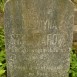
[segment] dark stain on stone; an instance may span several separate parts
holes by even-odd
[[[29,29],[26,34],[26,40],[27,44],[31,46],[35,46],[36,44],[36,47],[38,43],[39,44],[41,42],[42,36],[43,35],[42,32],[41,32],[37,30],[35,30]]]

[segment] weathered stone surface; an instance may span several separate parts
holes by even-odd
[[[73,8],[72,3],[68,0],[7,0],[5,6],[5,26],[6,44],[7,62],[7,77],[68,77],[68,72],[70,64],[69,60],[70,50],[72,42],[73,28]]]

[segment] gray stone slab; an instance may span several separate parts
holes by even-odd
[[[7,77],[68,77],[68,72],[70,64],[70,51],[72,43],[73,28],[73,7],[72,3],[68,0],[7,0],[5,6],[5,19],[4,17],[5,23],[5,29],[6,47],[6,51],[7,57],[6,55],[7,61]]]

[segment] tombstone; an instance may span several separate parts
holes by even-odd
[[[5,31],[6,51],[7,57],[6,55],[7,61],[7,77],[68,77],[68,73],[70,64],[70,51],[72,43],[73,28],[73,5],[71,1],[67,0],[7,0],[5,4],[5,19],[4,17],[5,23]]]

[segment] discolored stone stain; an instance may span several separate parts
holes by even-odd
[[[26,36],[26,40],[27,44],[32,46],[33,44],[34,46],[37,45],[39,42],[40,44],[43,37],[43,33],[37,30],[33,30],[29,29],[27,32]]]

